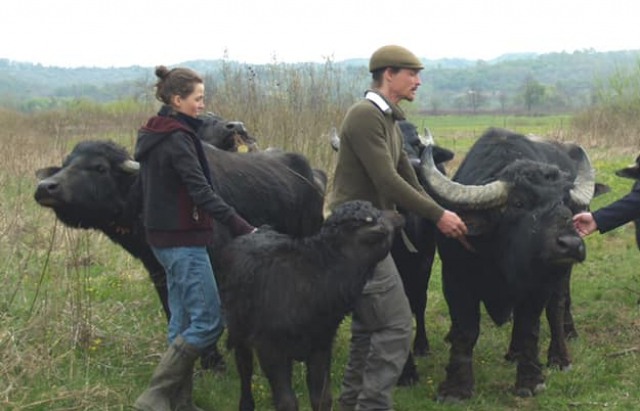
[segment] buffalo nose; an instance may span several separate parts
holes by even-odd
[[[564,252],[566,256],[571,258],[579,262],[583,262],[586,257],[586,248],[583,240],[580,236],[576,235],[562,235],[557,238],[557,244],[560,249]]]
[[[34,197],[35,197],[36,201],[44,201],[53,198],[59,193],[61,188],[60,184],[54,181],[50,180],[43,180],[38,183]]]
[[[241,133],[246,133],[246,129],[243,122],[237,121],[231,121],[227,123],[225,127],[229,130]]]
[[[43,180],[38,184],[37,189],[39,191],[43,191],[48,193],[52,193],[56,192],[59,188],[60,186],[57,182],[48,180]]]

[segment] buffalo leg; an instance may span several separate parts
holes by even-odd
[[[241,392],[239,406],[239,411],[254,411],[255,407],[255,404],[252,392],[251,382],[253,373],[253,357],[251,348],[241,344],[238,344],[234,349],[237,370],[240,378]]]
[[[508,350],[504,357],[507,361],[512,362],[517,362],[520,355],[521,349],[518,345],[518,340],[516,337],[516,330],[514,325],[512,321],[512,330],[510,342]]]
[[[282,353],[281,347],[267,344],[268,345],[256,349],[258,358],[262,369],[269,382],[272,394],[274,406],[276,411],[298,411],[298,402],[292,387],[292,369],[293,361]]]
[[[168,300],[168,292],[166,282],[166,274],[161,264],[160,264],[152,253],[150,249],[146,249],[141,258],[144,266],[149,274],[151,280],[154,285],[157,294],[160,301],[167,320],[170,318],[170,310]]]
[[[515,389],[518,396],[525,397],[532,396],[545,389],[544,380],[544,376],[542,370],[542,365],[539,360],[539,348],[538,346],[539,340],[540,318],[545,305],[530,300],[522,303],[514,310],[513,329],[512,338],[516,340],[515,344],[518,348],[518,362]]]
[[[217,345],[215,343],[203,349],[200,360],[202,369],[215,371],[216,372],[224,372],[226,369],[226,363],[223,356],[218,349]]]
[[[426,294],[423,301],[421,301],[420,307],[415,307],[416,333],[413,345],[413,351],[414,355],[422,357],[428,355],[430,351],[430,346],[427,335],[426,331],[425,314],[427,302]]]
[[[438,402],[456,401],[470,398],[473,394],[475,383],[473,369],[473,351],[479,335],[480,327],[480,300],[476,294],[476,282],[480,280],[482,273],[476,273],[474,278],[469,279],[465,277],[466,267],[473,265],[470,261],[463,261],[455,252],[450,255],[441,255],[443,263],[443,291],[448,306],[451,323],[451,327],[446,339],[450,344],[449,362],[446,368],[446,378],[438,387]]]
[[[452,326],[446,338],[447,342],[451,343],[449,361],[446,367],[446,379],[438,387],[438,401],[441,402],[457,401],[470,398],[473,394],[475,383],[473,369],[473,349],[477,340],[478,333],[463,333],[458,327]]]
[[[331,346],[326,350],[319,350],[312,353],[306,361],[307,374],[306,379],[311,404],[313,411],[330,411],[332,408],[332,398],[330,377],[331,355]]]
[[[410,351],[397,383],[398,386],[412,386],[416,384],[419,380],[419,376],[414,356]]]
[[[435,254],[435,235],[431,235],[433,243],[428,243],[426,249],[419,251],[424,254],[421,258],[419,267],[421,272],[418,278],[418,288],[419,293],[411,303],[411,308],[414,314],[416,323],[416,333],[413,345],[413,352],[415,356],[427,356],[430,350],[430,346],[428,341],[425,318],[428,299],[428,288],[432,270]],[[432,226],[429,230],[433,231]]]
[[[571,362],[565,336],[565,326],[564,322],[565,318],[566,302],[569,295],[569,285],[570,275],[563,276],[551,296],[546,306],[546,315],[550,330],[550,342],[548,350],[547,361],[548,366],[555,367],[565,370],[570,367]]]
[[[564,308],[564,335],[567,340],[575,339],[578,337],[578,333],[575,327],[571,309],[572,303],[570,289],[570,277],[567,281]]]
[[[548,360],[547,365],[551,367],[557,367],[563,370],[569,369],[571,365],[571,359],[566,340],[570,338],[570,335],[577,336],[573,323],[572,316],[570,310],[570,293],[569,288],[570,276],[564,276],[558,285],[558,289],[553,291],[546,305],[545,312],[551,335],[547,358]],[[520,357],[520,352],[524,349],[518,345],[523,342],[515,335],[516,329],[514,326],[508,352],[505,355],[505,359],[512,362],[517,362]]]

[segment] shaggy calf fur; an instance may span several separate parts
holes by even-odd
[[[265,227],[252,234],[235,239],[222,252],[218,278],[228,330],[228,345],[235,350],[236,363],[241,380],[240,411],[254,410],[251,383],[253,368],[252,350],[255,350],[261,366],[269,381],[276,410],[298,410],[298,404],[291,386],[292,361],[302,361],[306,363],[308,389],[313,410],[330,410],[332,406],[330,383],[330,370],[332,343],[340,323],[353,306],[377,263],[389,253],[395,230],[403,224],[403,219],[397,212],[377,210],[369,202],[355,201],[343,204],[325,221],[320,232],[312,237],[296,239]]]

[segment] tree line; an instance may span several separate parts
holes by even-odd
[[[423,85],[419,90],[415,105],[418,110],[432,114],[462,113],[547,114],[575,112],[596,104],[609,87],[620,87],[607,80],[640,65],[640,50],[597,52],[593,50],[542,54],[509,54],[490,61],[457,59],[423,60],[426,69],[422,72]],[[121,100],[152,101],[153,67],[95,68],[90,67],[72,68],[52,67],[0,59],[0,105],[28,112],[63,106],[74,100],[89,100],[97,102],[111,102]],[[294,72],[302,73],[296,80],[296,87],[308,87],[311,93],[320,86],[331,88],[337,99],[349,92],[356,99],[369,84],[370,79],[366,59],[354,59],[337,62],[329,59],[322,63],[280,63],[276,61],[262,65],[251,65],[222,59],[189,61],[178,64],[191,67],[206,76],[212,96],[232,78],[234,83],[244,81],[258,93],[270,97],[288,92],[287,87],[293,87],[290,79],[282,78]]]

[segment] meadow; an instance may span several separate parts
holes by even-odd
[[[80,102],[74,106],[50,112],[29,114],[0,110],[0,233],[0,409],[14,411],[57,410],[125,410],[144,389],[165,345],[165,320],[154,290],[142,265],[99,233],[62,227],[51,211],[38,206],[33,199],[37,168],[60,164],[76,142],[88,139],[111,139],[132,150],[136,130],[156,108],[153,104],[120,103],[102,106]],[[512,393],[516,366],[503,360],[510,333],[510,326],[496,327],[483,315],[481,335],[475,351],[476,393],[472,399],[458,404],[440,404],[434,401],[437,385],[443,378],[449,350],[444,338],[450,323],[442,294],[438,261],[430,283],[427,324],[433,354],[417,360],[421,379],[415,387],[396,389],[396,411],[437,410],[637,410],[640,406],[640,253],[634,241],[632,224],[605,235],[594,234],[587,239],[587,260],[574,269],[572,287],[573,307],[579,338],[569,343],[574,363],[571,371],[546,370],[548,390],[532,398],[516,398]],[[453,171],[466,151],[488,125],[584,143],[597,170],[597,180],[610,186],[612,191],[593,200],[594,210],[628,192],[632,182],[615,176],[613,171],[632,162],[640,148],[638,136],[634,145],[599,135],[585,135],[574,130],[571,116],[527,117],[493,116],[457,116],[427,117],[411,112],[410,117],[420,128],[428,125],[438,144],[453,150],[457,157],[449,166]],[[337,125],[348,101],[341,105],[273,103],[257,108],[246,101],[210,108],[230,119],[241,119],[264,146],[276,146],[306,154],[314,166],[331,171],[336,160],[326,137],[331,126]],[[237,409],[239,386],[231,352],[223,351],[228,364],[226,373],[199,373],[195,383],[195,401],[205,409],[227,411]],[[338,393],[347,353],[349,319],[342,324],[335,343],[332,376],[334,398]],[[258,374],[253,381],[258,410],[273,410],[267,380]],[[309,410],[302,365],[294,368],[294,381],[302,410]],[[543,320],[541,335],[541,359],[545,357],[549,330]]]

